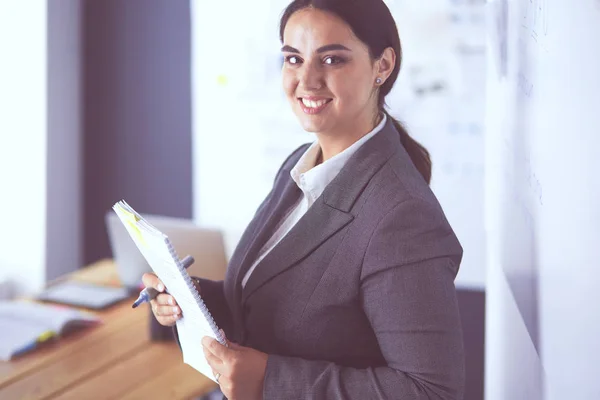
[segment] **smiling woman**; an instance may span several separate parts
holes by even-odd
[[[283,71],[283,84],[285,92],[294,112],[305,130],[315,133],[319,139],[324,161],[339,153],[373,129],[382,118],[377,108],[377,87],[373,84],[377,77],[384,79],[391,73],[396,60],[393,49],[387,49],[380,59],[372,62],[368,47],[355,36],[347,24],[340,17],[312,8],[306,8],[292,14],[282,26],[283,53],[285,61]]]
[[[203,299],[230,341],[229,348],[205,337],[202,342],[205,355],[224,394],[230,399],[461,399],[464,385],[464,354],[454,281],[462,258],[462,248],[429,186],[431,166],[427,152],[384,110],[384,100],[397,78],[401,62],[401,47],[395,22],[383,0],[296,0],[288,6],[281,20],[280,36],[284,58],[282,78],[285,95],[302,128],[316,135],[317,140],[294,151],[281,166],[272,189],[255,214],[232,255],[225,281],[197,280]],[[158,308],[176,305],[175,299],[166,294],[156,298]],[[147,276],[144,282],[156,286],[160,282]],[[167,322],[171,325],[179,318],[178,314]]]
[[[284,87],[293,109],[307,131],[318,133],[325,137],[335,134],[335,130],[341,130],[350,144],[369,131],[366,127],[374,127],[382,114],[386,114],[399,132],[402,142],[417,167],[428,183],[431,178],[431,165],[429,152],[411,138],[399,122],[394,120],[384,109],[385,97],[391,91],[401,68],[402,52],[396,25],[387,7],[380,1],[371,2],[363,1],[350,2],[301,0],[292,2],[283,15],[280,27],[280,39],[285,44],[282,48],[285,62],[283,71]],[[302,118],[302,114],[313,115],[334,107],[328,118]],[[327,120],[330,124],[337,120],[336,126],[327,125]],[[310,93],[329,92],[324,95]],[[372,29],[377,25],[381,29]],[[327,106],[331,102],[333,107]]]

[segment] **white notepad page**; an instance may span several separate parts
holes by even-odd
[[[132,238],[154,272],[165,285],[170,295],[174,297],[182,311],[182,317],[176,323],[179,339],[183,354],[183,361],[214,381],[212,370],[206,360],[201,343],[202,337],[207,336],[214,338],[224,345],[226,342],[196,289],[192,281],[167,237],[147,222],[126,203],[122,201],[116,204],[113,208],[126,228]]]

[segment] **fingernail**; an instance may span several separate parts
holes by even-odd
[[[164,289],[164,285],[161,283],[160,282],[157,286],[157,289],[162,292]]]
[[[173,305],[173,298],[169,298],[168,303],[171,305]]]
[[[178,314],[174,314],[173,316],[175,319],[179,319],[179,315]]]
[[[178,314],[178,308],[177,307],[173,307],[173,312],[176,314]]]

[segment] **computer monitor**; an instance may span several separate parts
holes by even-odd
[[[157,229],[168,236],[179,257],[192,256],[195,260],[194,264],[187,270],[190,275],[213,280],[220,280],[224,279],[227,263],[223,234],[219,230],[201,227],[191,220],[155,215],[144,215],[144,218]],[[114,211],[110,210],[106,213],[105,218],[106,225],[114,260],[116,264],[119,277],[124,286],[133,290],[139,289],[141,282],[141,278],[144,273],[152,271],[148,264]]]

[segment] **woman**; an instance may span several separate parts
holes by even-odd
[[[280,34],[285,62],[283,68],[283,86],[292,108],[305,130],[315,133],[318,141],[295,150],[279,169],[272,189],[244,233],[229,264],[225,281],[198,280],[202,296],[232,345],[228,348],[209,338],[202,339],[204,351],[224,394],[231,399],[461,399],[464,375],[462,338],[454,282],[463,251],[428,185],[431,169],[428,153],[384,109],[384,100],[397,78],[401,62],[401,49],[397,29],[389,10],[381,0],[295,0],[288,6],[281,20]],[[164,293],[151,303],[156,317],[162,325],[172,326],[180,314],[173,298]],[[163,289],[154,275],[144,276],[145,285]]]

